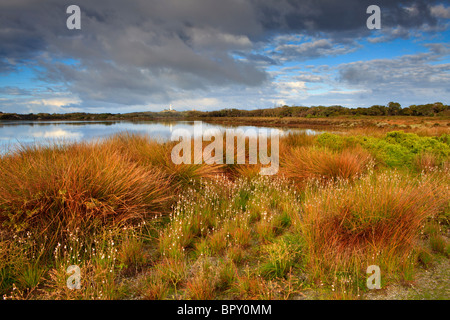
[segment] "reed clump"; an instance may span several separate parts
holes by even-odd
[[[417,178],[392,172],[368,176],[354,183],[342,182],[308,190],[302,208],[302,218],[301,231],[307,244],[308,252],[307,256],[308,264],[317,278],[326,279],[329,275],[350,270],[355,274],[363,275],[367,266],[372,264],[382,266],[385,273],[393,272],[400,273],[406,268],[405,262],[409,261],[414,249],[417,245],[421,229],[428,218],[435,216],[446,208],[450,194],[448,188],[442,188],[448,178],[448,173],[428,175]]]
[[[0,162],[0,221],[3,227],[15,232],[31,231],[36,234],[46,235],[52,244],[63,241],[64,233],[68,230],[82,229],[88,234],[101,227],[119,225],[134,220],[141,220],[146,217],[159,213],[167,209],[167,202],[170,197],[168,181],[157,167],[143,168],[110,146],[96,143],[82,143],[49,147],[25,147],[17,153],[3,157]]]
[[[314,180],[332,181],[338,179],[352,180],[369,171],[376,164],[369,152],[360,147],[356,147],[339,151],[331,150],[327,148],[313,146],[311,147],[301,147],[295,148],[283,156],[281,163],[282,167],[282,173],[289,178],[299,181],[315,179]]]

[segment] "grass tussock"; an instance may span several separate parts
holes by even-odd
[[[282,172],[288,177],[300,181],[306,180],[333,181],[337,179],[351,180],[356,178],[369,171],[374,165],[374,160],[368,152],[361,148],[346,149],[342,151],[335,151],[325,148],[319,148],[320,147],[300,147],[294,149],[283,157],[282,164]]]
[[[47,236],[52,244],[63,240],[65,231],[79,229],[88,233],[106,225],[120,225],[128,221],[144,218],[163,211],[169,197],[169,183],[157,168],[143,168],[136,164],[113,148],[95,143],[83,143],[74,145],[50,148],[26,148],[17,154],[4,157],[0,163],[0,220],[3,225],[16,232],[29,231]]]
[[[443,179],[448,179],[448,175],[438,176],[425,176],[417,180],[410,177],[391,172],[367,177],[353,184],[341,183],[330,185],[309,194],[302,207],[303,224],[301,229],[308,248],[308,264],[310,268],[314,269],[318,278],[326,279],[328,275],[338,272],[352,270],[357,274],[362,274],[367,266],[371,264],[381,265],[388,272],[402,270],[403,264],[408,261],[413,249],[417,244],[420,231],[427,218],[435,216],[448,205],[449,189],[442,189]]]
[[[211,158],[203,159],[200,164],[195,164],[194,151],[191,155],[192,164],[175,164],[171,158],[171,152],[176,143],[170,142],[163,144],[156,141],[147,136],[127,133],[121,133],[110,138],[107,142],[113,148],[118,150],[127,157],[141,166],[152,168],[159,168],[171,182],[172,189],[179,189],[198,181],[203,178],[213,178],[217,175],[223,173],[223,165],[217,164],[207,165],[205,162]],[[205,150],[203,145],[202,150]]]

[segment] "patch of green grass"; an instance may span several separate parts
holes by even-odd
[[[446,254],[447,243],[445,239],[442,235],[438,234],[433,234],[435,235],[431,235],[429,240],[430,242],[431,249],[435,252],[441,254]]]
[[[263,262],[260,268],[261,275],[265,278],[268,279],[284,278],[291,270],[291,269],[300,262],[298,261],[300,254],[300,248],[297,244],[290,241],[287,241],[283,238],[263,247]]]
[[[420,248],[417,254],[418,260],[422,265],[424,268],[428,268],[432,265],[434,258],[432,254],[429,250],[424,248]]]

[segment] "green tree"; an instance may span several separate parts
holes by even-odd
[[[395,102],[389,102],[388,105],[388,115],[395,116],[393,115],[397,115],[401,113],[401,105],[399,103]]]

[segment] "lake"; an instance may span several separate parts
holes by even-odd
[[[172,132],[177,129],[185,129],[194,134],[194,121],[177,121],[165,122],[143,121],[44,121],[4,121],[0,123],[0,153],[4,154],[20,145],[33,144],[42,144],[51,143],[55,141],[65,141],[69,142],[86,141],[104,138],[120,132],[125,132],[146,134],[159,141],[166,141],[170,140]],[[282,135],[292,132],[302,132],[313,135],[319,133],[318,131],[307,129],[263,127],[249,126],[230,126],[200,122],[204,131],[208,129],[213,129],[224,131],[227,129],[241,129],[245,131],[249,129],[275,129]]]

